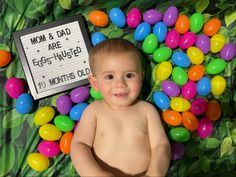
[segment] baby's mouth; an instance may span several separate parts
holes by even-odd
[[[113,94],[118,97],[123,97],[128,95],[128,93],[115,93],[117,94]]]

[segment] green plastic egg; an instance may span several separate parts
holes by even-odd
[[[188,76],[184,69],[180,67],[174,67],[172,74],[172,78],[174,82],[178,85],[184,85],[188,80]]]
[[[190,18],[190,31],[195,32],[193,33],[197,33],[200,32],[203,26],[204,22],[204,16],[200,13],[194,13]]]
[[[56,126],[57,127],[62,131],[64,132],[68,132],[72,130],[74,127],[75,123],[69,116],[63,115],[59,115],[55,117],[54,122],[54,123]]]
[[[167,47],[161,47],[157,49],[156,49],[153,54],[153,57],[154,61],[158,62],[162,62],[167,60],[168,59],[169,59],[172,54],[172,52],[171,48]]]
[[[156,49],[158,45],[158,40],[155,34],[149,34],[144,40],[143,44],[142,45],[143,51],[147,54],[152,54]]]
[[[95,91],[91,86],[90,93],[90,94],[95,100],[99,100],[103,99],[103,96],[102,96],[100,91]]]
[[[169,132],[169,137],[173,140],[177,142],[187,142],[190,138],[191,137],[190,133],[186,128],[182,127],[174,127],[176,128],[172,128]]]
[[[54,117],[55,113],[55,111],[52,107],[48,106],[45,106],[41,108],[37,110],[37,111],[34,117],[34,123],[37,125],[42,125],[46,124],[51,121]]]
[[[225,67],[226,64],[224,60],[220,59],[215,59],[213,60],[207,64],[206,68],[206,72],[209,74],[217,74],[223,71],[224,71]]]

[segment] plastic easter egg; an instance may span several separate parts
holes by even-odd
[[[172,128],[169,132],[169,137],[176,142],[186,142],[190,139],[191,135],[189,131],[186,128],[182,127],[174,127],[176,128]]]
[[[142,19],[141,13],[139,9],[137,8],[133,8],[127,13],[126,22],[127,20],[127,25],[131,28],[136,28],[140,23]]]
[[[208,119],[207,118],[203,118],[201,119],[200,119],[198,123],[198,127],[197,132],[199,137],[203,139],[207,138],[208,137],[212,134],[213,130],[213,126],[212,122]]]
[[[54,122],[54,123],[56,126],[57,127],[62,131],[64,132],[68,132],[72,130],[73,130],[75,124],[73,120],[68,116],[64,115],[59,115],[55,117]]]
[[[143,20],[151,25],[152,25],[160,21],[161,19],[162,21],[162,15],[158,10],[154,9],[150,9],[150,10],[145,11],[143,15]]]
[[[170,30],[167,34],[165,41],[166,46],[172,49],[174,49],[178,47],[179,45],[180,36],[175,29],[171,29],[173,30]]]
[[[173,63],[177,66],[185,68],[190,66],[191,63],[188,57],[185,52],[179,51],[175,51],[177,52],[174,52],[171,59],[172,59]]]
[[[206,110],[205,113],[206,118],[212,121],[216,121],[216,120],[220,119],[221,115],[221,107],[219,103],[217,102],[219,101],[214,100],[210,100],[207,104]]]
[[[197,91],[197,87],[195,82],[190,80],[191,81],[189,81],[184,85],[183,86],[181,92],[181,93],[184,98],[189,100],[194,98],[196,95]]]
[[[202,65],[195,65],[191,67],[188,71],[188,77],[190,80],[197,81],[199,80],[204,76],[205,72],[205,67]]]
[[[67,114],[69,113],[71,108],[72,108],[72,101],[70,97],[71,96],[66,95],[62,95],[58,97],[56,101],[56,106],[59,113],[63,114]]]
[[[0,68],[7,66],[11,61],[11,53],[5,50],[0,50]]]
[[[70,94],[71,100],[75,103],[79,103],[83,102],[87,99],[89,98],[89,87],[85,86],[82,86],[78,87],[72,90]]]
[[[91,39],[93,46],[94,46],[105,40],[106,40],[106,38],[102,33],[98,32],[94,32],[92,35]]]
[[[219,32],[221,26],[221,22],[218,18],[214,18],[212,19],[211,19],[205,23],[203,29],[203,33],[208,36],[212,36]]]
[[[148,54],[152,54],[156,49],[158,45],[158,41],[156,35],[154,34],[149,34],[144,40],[143,45],[142,43],[142,48],[145,53]]]
[[[163,119],[168,125],[173,126],[177,126],[181,124],[182,124],[182,117],[180,113],[176,111],[172,110],[165,110],[167,111],[163,111],[162,116]]]
[[[177,85],[172,81],[168,80],[164,80],[162,83],[162,91],[170,97],[174,97],[179,95],[180,93],[180,87]]]
[[[51,124],[46,124],[42,125],[39,129],[39,133],[40,137],[44,139],[44,140],[51,141],[55,141],[60,139],[62,135],[62,133],[59,128],[58,129],[55,125]]]
[[[154,61],[158,62],[162,62],[168,60],[172,54],[172,50],[168,47],[161,47],[159,48],[158,48],[154,51],[153,56]]]
[[[63,154],[68,154],[70,153],[70,149],[71,143],[73,137],[73,133],[71,132],[68,132],[64,133],[60,140],[60,148],[61,152],[65,153]]]
[[[103,99],[103,96],[102,96],[100,91],[95,91],[91,86],[90,90],[90,94],[95,100],[99,100]]]
[[[156,73],[156,75],[155,73],[157,79],[160,81],[162,81],[168,79],[172,72],[172,66],[170,62],[169,61],[165,61],[161,63],[157,66]]]
[[[211,80],[211,91],[214,96],[218,96],[222,95],[226,87],[226,80],[221,76],[214,76]]]
[[[121,28],[125,26],[126,24],[126,19],[125,15],[121,9],[116,7],[115,7],[111,9],[109,13],[109,17],[112,23]]]
[[[224,46],[225,42],[225,38],[224,35],[220,34],[216,34],[212,36],[210,40],[211,45],[210,50],[212,53],[217,53],[221,51]]]
[[[143,41],[148,35],[151,31],[151,27],[150,24],[147,23],[147,22],[143,22],[139,24],[135,30],[134,35],[134,39],[137,41]]]
[[[189,47],[187,50],[187,55],[189,58],[192,64],[200,64],[202,63],[204,59],[204,55],[202,51],[196,47]]]
[[[188,81],[188,77],[187,74],[183,68],[179,67],[174,67],[172,74],[172,78],[174,82],[178,85],[183,85]]]
[[[45,156],[39,153],[32,153],[28,155],[27,158],[27,162],[30,167],[34,170],[40,172],[46,170],[49,166],[50,162],[48,158],[48,157]]]
[[[206,76],[202,77],[197,83],[197,94],[201,96],[206,96],[211,92],[211,88],[212,88],[210,79]]]
[[[14,77],[12,77],[8,79],[5,84],[5,89],[7,93],[11,98],[16,99],[24,92],[24,85],[22,80],[18,78]]]
[[[207,100],[204,98],[196,98],[196,99],[192,101],[191,107],[190,110],[193,114],[197,116],[201,115],[206,111],[207,105]]]
[[[157,37],[159,42],[163,42],[165,40],[167,33],[167,28],[166,24],[162,22],[159,22],[155,24],[153,28],[153,32]]]
[[[175,28],[178,33],[181,34],[185,34],[187,31],[188,33],[188,31],[190,27],[190,21],[188,17],[189,16],[183,15],[179,15],[179,16],[175,24]]]
[[[16,111],[20,114],[26,114],[30,113],[33,108],[33,100],[32,96],[27,93],[24,93],[22,94],[17,98],[16,103]]]
[[[106,13],[100,10],[95,10],[91,11],[88,15],[88,18],[89,20],[94,26],[103,27],[107,26],[108,22],[108,17]]]
[[[158,92],[154,92],[153,96],[153,100],[154,102],[158,107],[159,108],[162,110],[165,110],[169,108],[170,102],[169,97],[164,93],[160,91],[156,91]]]
[[[46,106],[39,108],[36,113],[34,117],[34,123],[37,125],[43,125],[48,123],[54,118],[55,112],[54,108],[50,106]]]
[[[185,151],[185,145],[182,143],[171,143],[171,160],[172,160],[174,161],[179,159],[184,155]]]
[[[70,111],[70,116],[72,119],[77,121],[80,120],[82,114],[84,110],[88,105],[87,103],[79,103],[75,105],[75,107],[74,105]]]
[[[201,34],[197,36],[197,40],[196,41],[195,46],[201,50],[204,54],[207,54],[210,50],[210,41],[209,37],[203,34]]]
[[[42,154],[47,157],[52,157],[56,156],[60,153],[60,149],[59,144],[55,141],[45,141],[43,140],[38,146],[38,151]]]
[[[179,97],[173,97],[170,102],[170,107],[174,110],[179,112],[183,112],[189,110],[189,109],[191,105],[189,101],[183,98]]]
[[[173,26],[173,24],[174,26],[178,17],[178,10],[175,6],[171,6],[164,12],[163,17],[163,22],[169,27]]]
[[[209,74],[217,74],[223,71],[224,71],[225,67],[225,65],[226,65],[224,60],[220,59],[215,59],[211,61],[207,64],[206,68],[206,72]]]
[[[203,26],[204,22],[204,16],[200,13],[194,13],[190,18],[190,31],[195,32],[193,33],[197,33],[200,32]]]
[[[220,52],[220,56],[223,60],[228,61],[230,61],[235,57],[236,53],[236,48],[233,43],[228,43],[224,45],[224,46]]]
[[[180,39],[179,43],[179,47],[183,50],[187,49],[195,44],[197,37],[195,33],[193,32],[188,32],[184,34]]]
[[[183,123],[184,127],[190,131],[194,131],[197,130],[198,126],[198,120],[196,116],[192,113],[188,111],[186,111],[182,113],[183,121]]]

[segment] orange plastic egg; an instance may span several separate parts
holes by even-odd
[[[221,26],[221,22],[218,18],[214,18],[205,23],[204,27],[203,28],[203,33],[208,36],[212,36],[217,33],[219,32]]]
[[[184,112],[182,114],[183,119],[183,123],[184,127],[190,131],[195,131],[198,127],[198,120],[194,114],[188,111]]]
[[[95,11],[91,11],[88,15],[89,21],[94,25],[100,27],[105,27],[108,23],[108,16],[105,12],[98,10],[93,10]]]
[[[206,117],[210,120],[214,121],[218,120],[221,116],[221,107],[219,103],[215,100],[210,100],[207,105],[207,107],[205,113]]]
[[[10,63],[11,59],[11,53],[7,51],[3,50],[0,50],[0,67],[4,67]]]
[[[195,65],[191,67],[188,72],[188,77],[190,80],[197,81],[201,79],[204,75],[205,71],[205,67],[202,65]]]
[[[177,20],[175,26],[176,30],[179,34],[183,34],[187,32],[189,30],[190,26],[190,21],[188,17],[189,16],[184,15],[180,15]]]
[[[70,152],[70,148],[73,135],[73,133],[71,132],[66,132],[66,134],[65,132],[60,140],[60,148],[61,152],[63,152],[65,154],[69,154]]]
[[[173,126],[177,126],[181,124],[182,122],[182,117],[180,113],[176,111],[172,110],[165,110],[167,111],[163,111],[162,117],[165,122],[169,125]]]

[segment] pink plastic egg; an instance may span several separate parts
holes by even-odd
[[[127,13],[126,22],[127,20],[127,25],[131,28],[136,28],[140,23],[142,19],[141,13],[139,9],[137,8],[133,8]]]
[[[179,43],[179,47],[183,50],[187,49],[195,44],[197,37],[197,35],[193,32],[188,32],[184,34],[180,39]]]
[[[194,98],[196,96],[197,90],[196,84],[195,82],[190,80],[190,81],[187,82],[182,88],[182,89],[181,93],[184,98],[189,100]]]
[[[154,9],[149,9],[151,10],[146,10],[148,11],[144,12],[143,16],[143,20],[148,23],[152,25],[158,22],[162,19],[162,15],[158,10]]]
[[[174,161],[179,159],[184,155],[185,151],[185,145],[182,143],[172,143],[171,146],[171,159],[174,160]]]
[[[204,139],[205,138],[209,137],[212,133],[213,131],[213,126],[212,122],[208,119],[207,118],[203,118],[201,119],[200,119],[198,123],[198,127],[197,132],[199,137]]]
[[[172,49],[174,49],[178,47],[179,45],[180,36],[178,32],[174,29],[173,29],[171,30],[167,33],[167,35],[165,41],[166,46],[167,46]]]
[[[11,98],[16,99],[24,92],[24,85],[22,80],[18,78],[14,77],[12,77],[8,79],[5,84],[5,89],[7,93]]]
[[[226,61],[230,61],[235,57],[236,53],[236,49],[233,43],[227,43],[227,45],[226,43],[220,52],[220,57]]]
[[[197,116],[202,114],[206,111],[207,105],[207,100],[203,98],[196,98],[196,99],[192,101],[192,102],[190,110],[193,114],[197,115]]]
[[[170,6],[165,12],[163,16],[163,22],[169,27],[173,26],[175,23],[178,17],[178,9],[174,6]]]
[[[60,95],[56,101],[56,106],[58,111],[62,114],[67,114],[69,113],[71,108],[72,108],[72,102],[70,96],[65,95],[61,95],[61,97]]]
[[[197,40],[196,41],[195,46],[201,50],[204,54],[207,54],[210,50],[210,40],[208,36],[203,34],[201,34],[197,36]]]
[[[59,143],[58,143],[54,141],[45,141],[43,140],[38,146],[38,150],[39,152],[47,157],[53,157],[59,154],[60,152],[60,148]]]
[[[89,88],[86,86],[82,86],[77,88],[76,88],[72,90],[70,94],[71,100],[75,103],[80,103],[85,101],[89,96]]]
[[[172,81],[170,81],[166,80],[162,82],[162,91],[168,95],[168,96],[173,97],[178,96],[180,93],[180,87]]]

